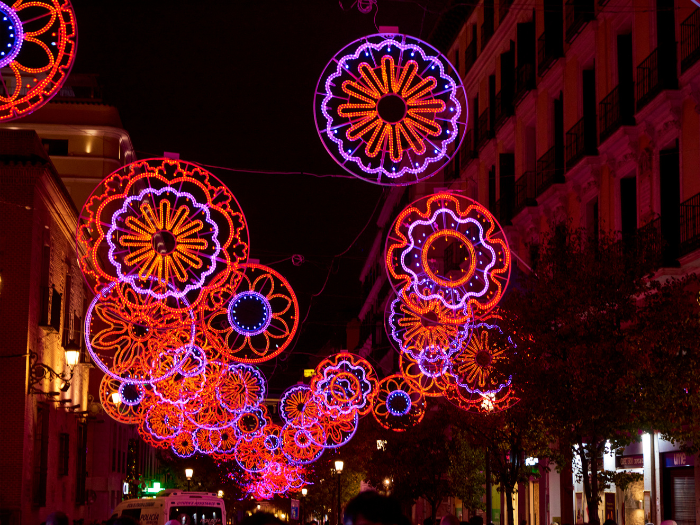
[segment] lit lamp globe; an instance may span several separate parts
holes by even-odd
[[[79,363],[80,355],[80,348],[76,342],[72,341],[66,345],[65,350],[65,356],[66,364],[71,370]]]
[[[119,405],[121,402],[121,395],[118,393],[120,392],[113,392],[111,395],[111,400],[114,405]]]
[[[335,469],[337,473],[341,473],[344,467],[344,463],[342,460],[339,460],[335,461]]]
[[[301,491],[302,496],[304,496],[305,497],[308,493],[308,489],[306,488],[302,488]]]
[[[189,468],[187,469],[185,469],[186,478],[189,480],[191,480],[193,476],[193,469]]]

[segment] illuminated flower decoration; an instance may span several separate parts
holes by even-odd
[[[191,194],[178,191],[169,185],[160,189],[146,188],[136,195],[124,199],[122,206],[112,217],[111,227],[105,236],[109,245],[108,259],[116,269],[119,280],[131,282],[138,291],[153,293],[152,289],[141,284],[152,279],[171,284],[177,292],[171,295],[182,297],[192,290],[201,288],[207,278],[216,271],[216,264],[221,248],[218,237],[218,226],[213,222],[207,205],[196,201]]]
[[[164,403],[156,403],[148,411],[145,418],[145,427],[151,435],[158,439],[168,439],[172,438],[178,434],[182,428],[184,421],[183,414],[181,408],[175,405]]]
[[[216,397],[220,404],[228,410],[232,412],[241,412],[255,407],[262,403],[265,397],[266,386],[264,378],[258,369],[252,366],[243,364],[235,364],[226,367],[216,390]]]
[[[191,457],[196,451],[193,437],[191,431],[182,431],[173,438],[171,447],[173,452],[181,458]]]
[[[338,448],[346,444],[351,440],[358,428],[359,418],[357,412],[353,411],[351,414],[335,417],[328,414],[322,414],[317,423],[322,427],[323,431],[322,439],[316,440],[318,436],[313,432],[310,433],[313,443],[324,448],[328,448],[333,449]]]
[[[172,376],[179,371],[194,340],[195,327],[193,313],[185,310],[169,310],[163,303],[150,296],[134,293],[128,283],[111,284],[93,299],[86,313],[85,326],[85,336],[86,346],[94,362],[104,373],[113,378],[137,384],[155,383]]]
[[[475,326],[473,338],[453,357],[450,373],[458,385],[481,395],[489,395],[496,394],[511,384],[512,377],[506,377],[497,366],[507,358],[508,351],[515,348],[512,338],[506,335],[495,322],[497,319],[492,316]]]
[[[214,458],[220,461],[226,461],[231,460],[238,440],[234,430],[230,428],[220,429],[220,443],[216,454],[213,454]]]
[[[413,360],[409,354],[403,353],[399,355],[399,367],[401,371],[401,375],[409,382],[414,389],[420,392],[427,397],[437,397],[442,396],[449,385],[449,377],[448,372],[450,364],[449,358],[445,356],[438,351],[432,352],[426,351],[422,360]]]
[[[287,425],[297,428],[305,428],[318,421],[319,415],[319,407],[311,389],[306,385],[296,385],[287,389],[283,394],[280,400],[280,415]]]
[[[316,368],[310,387],[322,411],[333,417],[346,416],[356,412],[360,415],[365,415],[371,410],[372,400],[376,394],[377,380],[374,371],[369,363],[364,359],[349,353],[344,352],[335,355],[321,362]]]
[[[278,355],[288,347],[296,332],[299,320],[298,303],[294,293],[286,279],[273,269],[258,264],[247,264],[242,275],[233,274],[226,285],[209,291],[199,307],[203,328],[208,340],[225,358],[240,362],[257,363],[266,361]]]
[[[415,360],[421,359],[427,347],[440,348],[447,357],[451,356],[461,348],[465,342],[469,340],[472,332],[472,316],[447,308],[439,299],[424,300],[417,297],[414,293],[404,292],[399,294],[394,300],[387,303],[386,330],[395,346],[399,351],[408,353]]]
[[[414,389],[411,384],[400,373],[384,378],[379,384],[378,394],[373,407],[373,415],[380,425],[387,429],[399,432],[404,431],[418,424],[424,418],[426,407],[425,398],[422,393]]]
[[[200,393],[204,387],[207,380],[206,373],[206,366],[203,366],[198,354],[193,353],[200,347],[194,345],[186,349],[186,355],[182,360],[177,374],[168,376],[166,380],[155,383],[152,385],[154,393],[163,401],[174,404],[185,405],[193,401]],[[172,368],[173,364],[168,360],[163,359],[160,364],[165,371],[159,375],[165,375],[164,372]]]
[[[397,294],[415,294],[418,299],[425,301],[437,300],[444,306],[465,315],[471,311],[480,316],[493,309],[503,295],[509,278],[511,263],[510,251],[503,231],[493,215],[480,204],[465,197],[446,193],[428,195],[416,201],[401,212],[393,224],[386,241],[386,264],[389,278]]]
[[[283,427],[282,432],[283,452],[285,457],[291,462],[295,464],[306,464],[314,462],[322,455],[324,448],[316,443],[324,441],[324,430],[319,423],[312,423],[303,428],[294,427],[288,424]]]
[[[327,150],[340,166],[359,178],[375,183],[389,185],[402,185],[414,183],[429,177],[448,164],[463,138],[467,123],[466,96],[459,75],[448,60],[437,50],[425,42],[409,36],[381,34],[365,37],[346,46],[330,61],[319,79],[315,99],[315,117],[318,132]]]
[[[221,435],[219,430],[214,430],[203,428],[197,428],[193,433],[193,438],[194,444],[197,450],[205,454],[212,454],[217,451],[221,441]]]
[[[261,405],[243,412],[239,415],[233,426],[237,436],[243,440],[250,441],[261,435],[268,424],[272,424],[271,420],[267,412],[265,405]]]
[[[81,212],[77,235],[78,253],[84,253],[80,258],[81,270],[97,293],[113,282],[128,282],[136,291],[161,299],[171,298],[186,299],[185,303],[165,301],[166,306],[173,309],[194,308],[205,291],[227,281],[233,275],[240,275],[240,266],[246,262],[248,255],[247,229],[245,219],[233,195],[224,184],[203,168],[179,160],[151,159],[132,163],[114,172],[102,181],[87,200]]]
[[[249,441],[241,439],[237,443],[234,450],[234,456],[239,466],[247,472],[254,473],[261,472],[266,469],[272,458],[272,453],[264,447],[264,442],[265,436],[261,434]]]
[[[74,62],[77,43],[77,31],[74,12],[71,3],[67,0],[20,0],[11,5],[0,2],[0,67],[6,70],[2,82],[3,88],[0,94],[0,121],[9,121],[28,115],[48,102],[59,92],[69,74]]]
[[[514,394],[510,385],[502,389],[497,393],[487,394],[481,394],[471,391],[466,387],[453,383],[444,391],[445,398],[464,411],[476,413],[483,413],[487,414],[508,409],[520,400]]]
[[[99,394],[101,403],[106,413],[115,420],[121,423],[128,424],[138,424],[143,417],[144,406],[148,405],[148,400],[144,399],[149,395],[143,386],[130,383],[126,383],[105,375],[102,379],[100,385]]]

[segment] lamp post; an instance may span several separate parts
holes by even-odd
[[[335,460],[335,467],[337,475],[337,491],[338,495],[337,502],[338,525],[343,525],[343,522],[341,514],[341,474],[344,467],[344,462],[341,460]]]
[[[301,512],[301,524],[304,525],[305,523],[305,518],[306,506],[305,499],[307,495],[308,491],[309,490],[305,487],[301,489],[302,498],[301,507],[302,505]]]
[[[383,483],[385,487],[385,492],[388,496],[389,494],[389,489],[391,482],[392,481],[388,478],[383,479]]]
[[[193,469],[189,468],[188,468],[184,470],[186,471],[185,472],[188,483],[188,491],[189,493],[190,489],[191,480],[193,476]]]

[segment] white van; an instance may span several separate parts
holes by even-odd
[[[118,504],[112,517],[129,516],[140,522],[140,525],[162,525],[171,520],[175,520],[182,525],[226,525],[225,502],[214,493],[182,491],[178,489],[167,489],[158,493],[155,498],[147,498],[126,500]]]

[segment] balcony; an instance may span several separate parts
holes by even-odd
[[[623,257],[634,260],[636,264],[642,261],[645,261],[655,267],[662,264],[664,254],[665,244],[661,227],[661,218],[658,217],[645,225],[639,228],[634,233],[623,234],[621,239],[611,246],[612,254],[617,257]]]
[[[599,104],[599,118],[600,140],[601,144],[618,129],[621,125],[634,125],[633,108],[634,101],[626,99],[626,103],[621,106],[620,99],[620,87],[618,84]]]
[[[575,38],[583,29],[587,22],[592,21],[595,17],[594,3],[590,0],[567,0],[565,3],[565,28],[566,40],[568,43],[572,42]]]
[[[512,225],[513,211],[513,199],[501,198],[495,202],[494,208],[492,211],[498,222],[503,226],[508,225]]]
[[[530,63],[524,63],[516,67],[515,84],[516,82],[514,100],[515,104],[521,101],[529,91],[535,88],[536,84],[534,65]]]
[[[525,171],[520,178],[515,181],[514,194],[513,216],[517,215],[523,209],[527,206],[537,206],[536,197],[536,171]]]
[[[477,49],[476,40],[473,40],[467,47],[465,51],[465,57],[464,55],[465,65],[465,77],[473,65],[476,61],[477,57]]]
[[[494,33],[494,23],[492,19],[484,22],[481,26],[481,51],[483,52]]]
[[[662,89],[662,84],[659,77],[658,54],[658,47],[637,67],[636,99],[637,111],[641,109],[653,99]]]
[[[696,9],[691,15],[682,22],[680,26],[681,30],[681,41],[680,45],[681,61],[681,72],[685,72],[688,69],[700,59],[700,10]]]
[[[700,248],[700,193],[696,195],[680,204],[680,242],[679,251],[681,256],[685,255]]]
[[[476,150],[479,151],[488,141],[492,136],[491,130],[489,127],[489,108],[485,108],[485,109],[479,117],[478,120],[477,131]]]
[[[564,171],[560,164],[559,157],[556,146],[549,150],[537,160],[536,168],[535,191],[536,196],[540,195],[549,188],[552,184],[564,182]]]
[[[567,171],[574,167],[585,155],[597,155],[597,149],[595,146],[595,136],[589,138],[587,142],[586,137],[585,119],[581,118],[566,134],[565,139],[565,147],[566,169]]]
[[[494,101],[495,105],[495,122],[494,131],[497,131],[506,121],[509,117],[513,115],[513,109],[512,105],[508,101],[503,99],[502,91],[497,93]]]
[[[477,157],[477,153],[474,149],[474,141],[473,132],[470,128],[466,133],[461,147],[459,156],[460,158],[460,169],[464,169],[468,165],[470,161]]]
[[[537,43],[538,63],[538,74],[541,78],[546,72],[561,55],[561,53],[556,53],[550,48],[555,47],[546,43],[546,34],[544,31],[538,39]]]

